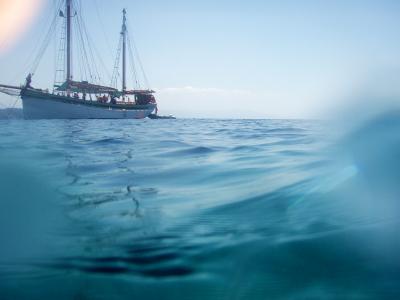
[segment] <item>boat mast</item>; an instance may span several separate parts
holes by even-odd
[[[66,52],[67,60],[67,75],[66,82],[68,83],[72,80],[71,67],[72,63],[71,46],[71,29],[72,25],[71,18],[71,14],[72,0],[66,0],[66,4],[67,20],[66,19],[67,24],[66,28],[67,34],[67,54]]]
[[[123,50],[122,48],[123,54],[123,59],[122,57],[123,65],[122,84],[122,90],[125,94],[126,90],[126,33],[127,29],[126,22],[126,9],[123,9],[123,22],[122,29],[121,33],[123,41]]]

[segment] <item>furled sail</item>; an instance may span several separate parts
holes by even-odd
[[[115,93],[119,91],[115,88],[99,85],[93,84],[86,81],[82,81],[80,82],[76,81],[72,81],[70,80],[59,86],[56,86],[56,91],[60,91],[81,92],[99,94],[100,93]]]

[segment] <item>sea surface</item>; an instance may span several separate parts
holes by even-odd
[[[120,120],[40,121],[0,120],[0,299],[194,299],[400,299],[400,236],[399,232],[400,170],[400,113],[389,113],[371,119],[349,130],[321,121],[289,120]]]

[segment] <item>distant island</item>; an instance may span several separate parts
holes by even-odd
[[[13,119],[22,119],[23,117],[23,110],[20,108],[8,108],[4,109],[0,109],[0,120]]]

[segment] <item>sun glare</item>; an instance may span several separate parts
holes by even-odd
[[[19,39],[26,33],[35,17],[38,13],[43,4],[44,0],[0,0],[0,53],[4,52],[12,48]]]

